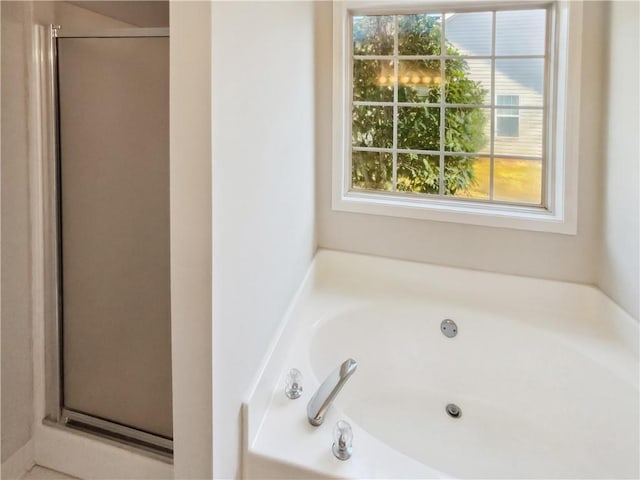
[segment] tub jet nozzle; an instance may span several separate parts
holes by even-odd
[[[460,417],[462,413],[460,408],[456,405],[451,403],[446,406],[446,411],[448,415],[454,418],[458,418]]]

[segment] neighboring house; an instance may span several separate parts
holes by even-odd
[[[513,107],[522,106],[541,107],[536,109],[496,108],[496,117],[495,154],[509,154],[542,157],[542,149],[544,68],[544,58],[503,59],[497,58],[495,74],[495,104]],[[514,11],[498,12],[496,27],[496,55],[543,55],[545,36],[545,16],[543,10]],[[475,56],[491,56],[492,14],[488,12],[478,13],[459,13],[446,16],[445,33],[448,41],[464,55]],[[482,83],[490,93],[491,64],[489,59],[467,59],[470,69],[469,78]],[[487,136],[491,125],[488,121]]]

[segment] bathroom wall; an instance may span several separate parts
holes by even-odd
[[[211,107],[211,8],[209,2],[170,2],[170,184],[172,359],[173,398],[174,474],[176,479],[212,479],[212,246]]]
[[[330,2],[319,2],[317,6],[319,27],[317,31],[317,124],[319,139],[317,143],[317,190],[318,245],[322,247],[459,267],[596,284],[597,275],[598,239],[600,228],[598,211],[601,199],[599,181],[602,141],[602,86],[604,65],[603,58],[604,4],[600,2],[584,2],[582,69],[579,186],[578,235],[564,235],[496,228],[339,212],[331,210],[332,102],[331,90],[332,74],[332,6]]]
[[[55,24],[59,25],[63,28],[80,28],[84,29],[115,28],[130,28],[131,25],[113,18],[102,15],[65,1],[33,1],[33,23],[42,25]]]
[[[607,62],[608,80],[606,91],[606,130],[602,181],[604,190],[603,204],[601,258],[598,284],[606,293],[638,320],[640,316],[639,222],[640,216],[639,205],[640,155],[638,138],[640,107],[639,91],[640,79],[639,49],[640,5],[636,2],[615,1],[608,4],[609,13]]]
[[[133,26],[144,27],[169,27],[169,0],[163,0],[141,1],[137,0],[129,1],[124,1],[90,0],[88,1],[68,1],[67,3],[73,6],[77,6],[104,16],[120,20]]]
[[[241,431],[240,405],[292,296],[301,283],[315,250],[314,229],[314,7],[311,2],[214,2],[212,6],[213,24],[213,224],[214,258],[213,262],[214,418],[214,477],[228,479],[239,476]]]
[[[2,442],[1,459],[4,463],[31,439],[33,417],[32,335],[30,312],[30,242],[29,213],[29,150],[27,130],[27,73],[27,60],[31,45],[29,34],[31,7],[28,2],[4,2],[0,3],[1,15],[1,69],[2,73],[1,92],[1,211],[1,301],[2,309],[1,330],[2,352],[1,365],[2,419],[1,432]]]

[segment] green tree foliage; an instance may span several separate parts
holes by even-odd
[[[425,103],[441,103],[441,68],[439,59],[399,60],[398,71],[398,102],[415,103],[416,107],[398,107],[397,132],[398,148],[418,150],[440,150],[440,107],[424,107]],[[479,152],[487,143],[485,129],[487,119],[482,109],[472,108],[445,108],[445,123],[444,150],[452,152]],[[402,15],[398,17],[398,55],[441,55],[441,27],[437,18],[429,15]],[[353,100],[392,102],[394,97],[394,65],[392,60],[353,60]],[[352,135],[354,146],[391,148],[393,144],[393,106],[354,106],[353,111]],[[392,55],[394,51],[394,16],[364,16],[353,18],[354,55]],[[398,154],[397,190],[424,193],[439,193],[439,156]],[[378,190],[392,190],[392,155],[386,152],[352,152],[352,180],[354,187]],[[463,58],[447,60],[445,66],[445,103],[450,104],[483,104],[487,93],[480,83],[468,78],[469,67]],[[476,158],[461,156],[446,157],[444,176],[445,195],[467,190],[475,183],[473,164]],[[460,52],[447,42],[447,55],[457,56]]]

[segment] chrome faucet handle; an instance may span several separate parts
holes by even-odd
[[[329,375],[320,386],[308,403],[307,408],[308,420],[312,425],[317,426],[321,425],[324,419],[324,415],[331,404],[346,382],[355,371],[357,367],[357,362],[350,358],[344,362]]]
[[[341,460],[348,460],[352,454],[352,450],[353,432],[349,423],[343,420],[339,420],[336,424],[333,434],[334,440],[332,451],[335,457]]]
[[[290,399],[296,399],[300,397],[303,391],[302,382],[302,374],[298,369],[292,368],[287,374],[285,382],[285,392],[286,396]]]

